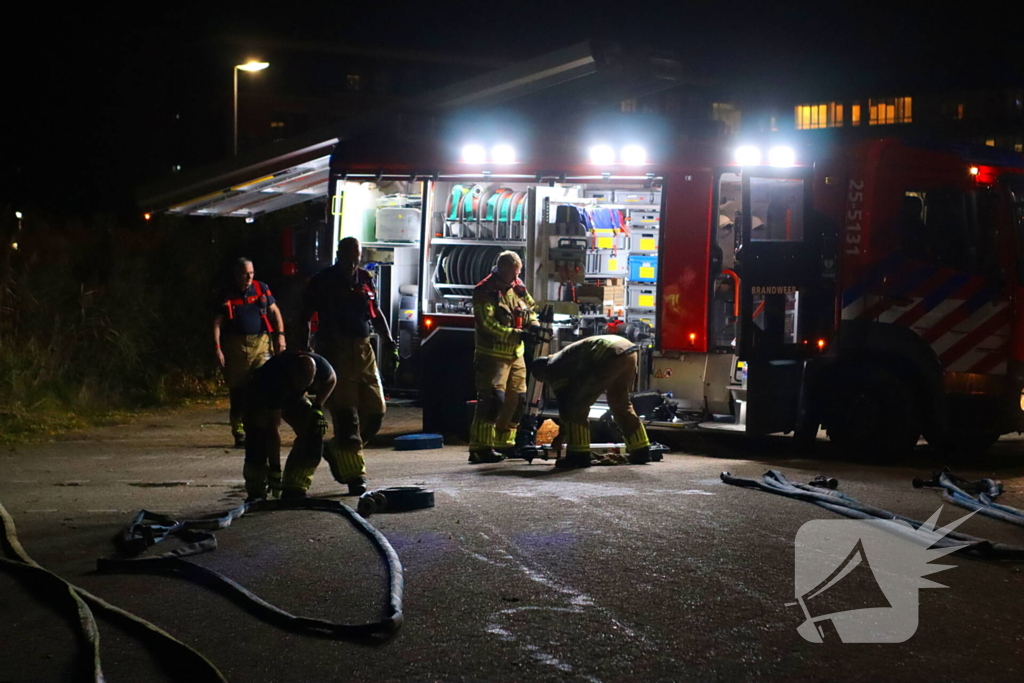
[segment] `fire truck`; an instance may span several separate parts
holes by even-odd
[[[741,147],[733,152],[698,142],[649,145],[630,139],[567,142],[568,137],[522,146],[496,137],[456,143],[407,145],[390,153],[338,145],[330,164],[330,218],[335,237],[360,235],[377,269],[382,298],[397,320],[403,366],[421,390],[426,430],[463,431],[473,393],[472,290],[505,248],[519,251],[524,259],[523,280],[537,301],[555,308],[556,346],[593,333],[619,332],[646,345],[638,389],[667,397],[669,409],[647,417],[652,427],[738,431],[758,435],[788,432],[808,442],[822,429],[848,455],[896,456],[913,448],[921,436],[939,450],[980,452],[1005,433],[1024,430],[1024,339],[1017,323],[1024,273],[1024,157],[991,149],[873,139],[816,149]]]

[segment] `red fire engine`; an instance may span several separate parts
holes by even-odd
[[[669,395],[673,409],[651,420],[653,427],[692,427],[815,437],[820,426],[849,453],[897,454],[912,448],[921,435],[939,449],[982,450],[1003,434],[1024,429],[1024,341],[1016,324],[1024,274],[1024,158],[995,151],[873,140],[813,152],[743,147],[734,156],[708,146],[662,146],[660,154],[636,144],[537,145],[526,155],[497,140],[448,150],[405,147],[389,160],[340,145],[331,159],[331,201],[335,238],[367,229],[364,217],[394,206],[367,245],[381,262],[383,292],[398,320],[406,368],[416,367],[423,396],[425,429],[436,431],[460,430],[466,422],[466,402],[472,399],[473,320],[468,302],[473,285],[488,272],[500,250],[511,248],[524,254],[524,280],[538,302],[555,302],[558,343],[613,329],[649,343],[638,388]]]

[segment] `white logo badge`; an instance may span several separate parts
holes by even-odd
[[[837,638],[844,643],[901,643],[913,636],[918,626],[918,589],[946,587],[922,577],[953,567],[929,564],[933,560],[955,551],[967,544],[930,548],[971,516],[973,512],[939,529],[935,529],[941,507],[918,530],[900,520],[815,520],[805,523],[797,533],[795,544],[795,602],[786,606],[799,605],[806,620],[796,629],[805,640],[815,643]]]

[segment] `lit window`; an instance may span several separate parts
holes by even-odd
[[[854,103],[851,108],[851,122],[853,126],[859,126],[861,123],[861,107],[860,103]]]
[[[830,103],[807,105],[796,105],[795,110],[795,117],[797,130],[817,129],[843,126],[843,105],[835,102]]]
[[[962,103],[958,103],[956,106],[955,120],[964,120],[964,113],[965,105]]]
[[[996,145],[996,140],[994,139],[988,139],[984,142],[986,146],[995,147]]]
[[[620,110],[625,113],[634,112],[637,110],[637,102],[635,98],[631,98],[620,102]]]
[[[869,99],[870,125],[879,125],[912,123],[912,97],[898,97],[896,98]]]
[[[1019,153],[1024,152],[1024,144],[1018,143],[1014,145],[1014,151]]]
[[[285,122],[281,121],[272,121],[270,125],[272,129],[273,128],[284,128],[285,126]]]

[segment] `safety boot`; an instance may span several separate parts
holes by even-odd
[[[348,495],[353,496],[360,496],[367,491],[364,478],[358,477],[347,482],[346,482],[348,489]]]
[[[568,452],[565,457],[556,460],[555,467],[561,469],[587,468],[591,466],[591,453],[579,451],[580,452]]]
[[[649,445],[633,451],[628,454],[628,459],[631,464],[645,464],[651,462],[651,453]]]
[[[246,437],[244,433],[234,433],[234,448],[239,449],[245,449]]]
[[[478,450],[471,450],[468,459],[469,464],[474,464],[495,463],[505,461],[505,456],[493,449],[480,449]]]

